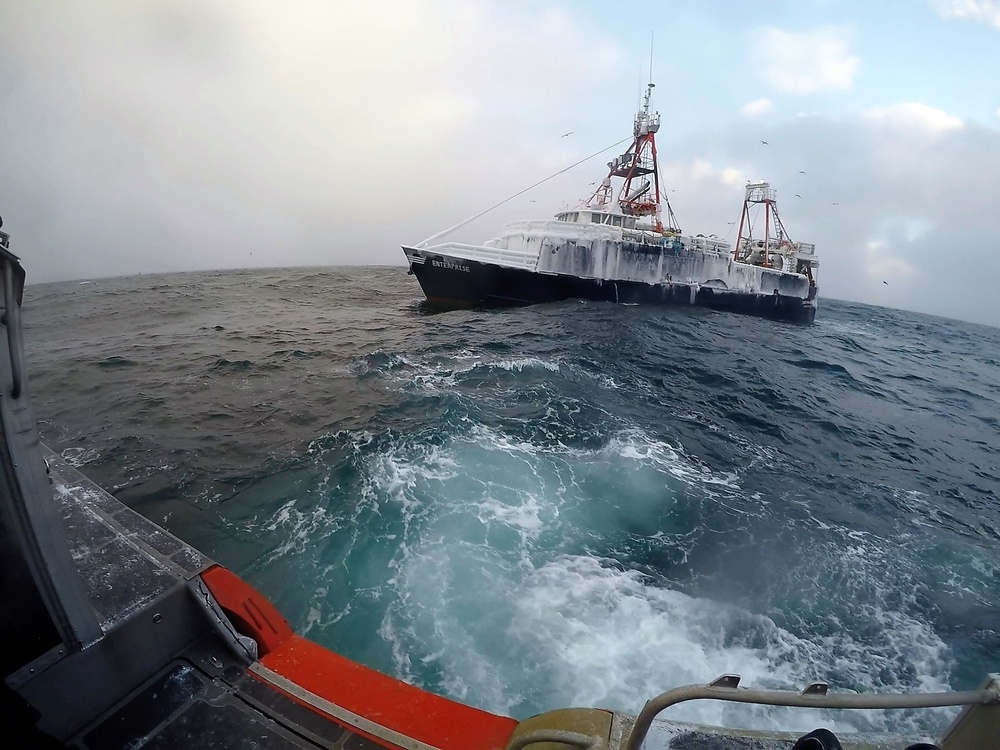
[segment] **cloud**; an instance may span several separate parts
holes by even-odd
[[[848,33],[844,29],[829,27],[808,32],[796,33],[771,28],[764,31],[762,37],[754,41],[755,57],[760,60],[763,66],[761,73],[765,79],[784,92],[799,94],[813,93],[833,89],[847,90],[851,87],[860,62],[859,58],[850,54]]]
[[[884,220],[875,229],[875,237],[865,242],[865,270],[869,282],[884,283],[891,278],[896,292],[900,283],[911,287],[922,275],[907,257],[912,255],[914,246],[935,229],[935,225],[923,217],[914,217],[895,217]]]
[[[869,280],[885,283],[887,279],[892,279],[894,285],[900,281],[907,282],[914,276],[915,270],[911,265],[901,258],[893,254],[889,245],[886,240],[870,240],[865,244],[866,256],[866,272]]]
[[[262,265],[402,262],[399,243],[416,241],[483,208],[537,178],[584,156],[586,122],[568,122],[618,70],[620,51],[600,33],[559,8],[514,10],[492,0],[385,0],[379,3],[330,3],[319,0],[290,0],[279,7],[267,0],[153,0],[142,3],[115,0],[90,6],[45,2],[0,6],[0,92],[3,96],[0,203],[32,281],[160,271]],[[552,146],[567,129],[579,135]]]
[[[1000,1],[996,0],[931,0],[931,7],[940,15],[945,18],[954,18],[981,23],[1000,29]]]
[[[743,115],[753,116],[763,114],[773,110],[773,103],[770,99],[764,98],[759,98],[745,104],[740,110]]]
[[[912,102],[906,102],[884,107],[872,108],[865,112],[865,117],[872,121],[884,123],[890,126],[910,131],[921,131],[931,135],[939,135],[963,126],[962,120],[941,110],[924,104]]]

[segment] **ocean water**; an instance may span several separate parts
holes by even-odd
[[[703,310],[568,302],[509,310],[434,313],[424,308],[417,284],[401,267],[220,272],[137,277],[31,286],[25,292],[26,342],[33,400],[44,441],[116,496],[249,580],[275,602],[296,629],[333,650],[443,695],[520,718],[558,706],[589,705],[634,711],[662,690],[735,671],[746,685],[795,688],[820,678],[840,690],[936,690],[972,688],[1000,662],[1000,329],[824,299],[815,326],[803,327]],[[670,710],[673,718],[759,728],[933,731],[955,712],[800,712],[699,701]]]

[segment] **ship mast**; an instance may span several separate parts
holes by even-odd
[[[734,260],[762,266],[766,268],[771,267],[771,256],[791,244],[777,210],[776,192],[766,181],[752,183],[748,181],[740,220],[739,229],[733,253]],[[764,227],[762,236],[754,237],[754,228],[750,213],[752,206],[763,206]],[[756,223],[760,223],[759,215]]]
[[[610,175],[625,178],[618,200],[623,213],[637,216],[654,215],[659,223],[659,202],[660,192],[656,156],[655,134],[659,128],[659,113],[650,113],[651,94],[655,84],[648,83],[642,108],[636,115],[634,125],[634,140],[632,145],[611,169]],[[652,184],[647,176],[652,174]]]
[[[665,205],[668,217],[667,228],[679,233],[675,216],[661,188],[657,163],[655,135],[660,125],[659,112],[651,112],[651,94],[655,85],[651,81],[647,85],[641,109],[636,114],[633,132],[633,142],[625,153],[608,162],[609,172],[588,203],[605,209],[612,205],[612,177],[622,178],[624,182],[618,194],[617,201],[621,213],[632,216],[651,216],[656,231],[664,231],[661,215],[661,205]]]

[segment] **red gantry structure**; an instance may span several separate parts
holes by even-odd
[[[791,241],[778,212],[776,192],[767,181],[748,182],[739,223],[739,229],[733,251],[733,261],[804,275],[809,279],[811,287],[815,285],[812,269],[817,265],[814,259],[814,245],[807,243],[798,243]],[[759,227],[763,220],[763,229]]]
[[[587,203],[602,208],[607,208],[611,203],[612,177],[624,179],[617,200],[620,212],[625,215],[638,217],[647,216],[652,217],[652,229],[657,232],[665,231],[661,217],[661,205],[666,206],[668,218],[667,231],[679,233],[675,216],[661,188],[657,159],[655,136],[660,126],[659,112],[651,112],[651,94],[655,84],[649,82],[646,88],[642,109],[637,112],[634,123],[634,141],[625,153],[608,162],[609,173]]]

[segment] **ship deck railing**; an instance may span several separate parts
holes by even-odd
[[[492,246],[481,246],[458,243],[448,243],[448,254],[453,257],[512,267],[524,268],[532,270],[537,266],[538,254]],[[427,250],[433,252],[435,248],[429,248]]]
[[[991,674],[982,688],[974,690],[931,693],[885,693],[881,694],[829,693],[827,684],[822,682],[812,683],[800,691],[739,688],[739,675],[726,674],[706,685],[698,684],[679,687],[663,693],[648,701],[638,716],[623,750],[639,750],[656,716],[667,708],[685,701],[707,699],[775,706],[838,709],[906,709],[957,706],[1000,705],[1000,674]],[[946,736],[957,728],[967,716],[967,711],[960,715],[946,732]]]
[[[638,716],[615,714],[615,729],[610,729],[614,742],[593,723],[594,710],[584,709],[557,710],[534,718],[531,722],[550,716],[555,718],[515,733],[505,750],[522,750],[538,743],[560,743],[585,750],[598,750],[611,747],[627,750],[640,750],[659,714],[667,708],[691,700],[708,699],[773,706],[836,709],[906,709],[960,706],[966,707],[944,731],[941,746],[946,750],[983,750],[995,747],[995,738],[1000,736],[1000,674],[990,674],[981,688],[975,690],[929,693],[896,693],[888,694],[828,693],[827,683],[813,682],[801,691],[745,688],[739,687],[740,676],[726,673],[709,684],[693,684],[672,689],[648,701]],[[738,738],[746,736],[742,730],[719,730],[719,735],[700,725],[676,725],[696,731],[711,733],[713,748],[747,748]],[[857,748],[885,747],[884,741],[873,745],[861,738],[848,735],[844,740],[844,747]],[[764,733],[753,747],[770,748],[776,746],[762,739],[773,735]]]

